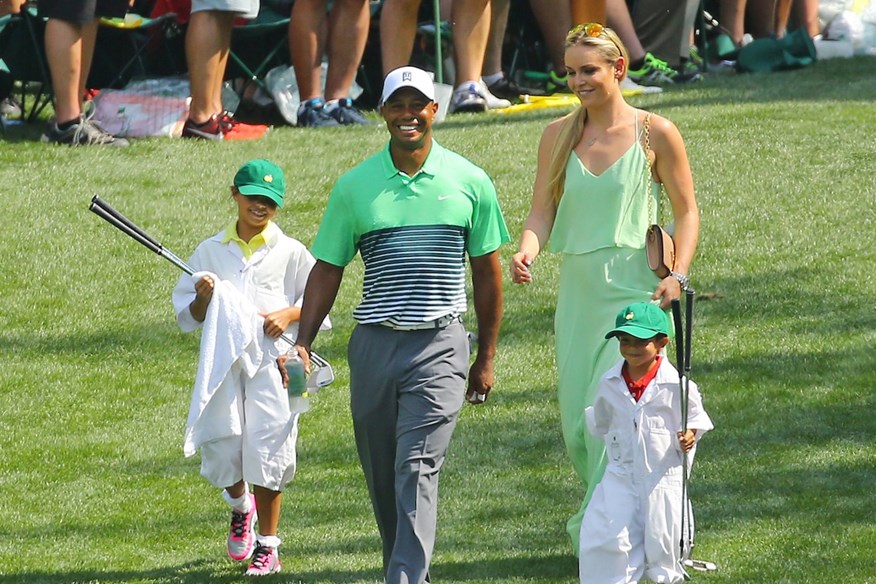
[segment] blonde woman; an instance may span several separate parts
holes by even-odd
[[[531,208],[510,266],[514,283],[533,283],[532,264],[544,248],[562,255],[555,325],[556,354],[559,378],[558,395],[563,436],[573,467],[585,487],[582,508],[569,520],[567,528],[577,554],[581,518],[586,505],[605,468],[603,441],[589,434],[581,419],[585,407],[592,404],[598,380],[618,358],[617,348],[609,344],[602,331],[610,329],[617,310],[630,303],[654,300],[666,309],[674,298],[680,297],[697,244],[699,220],[692,177],[682,137],[671,121],[632,107],[623,98],[619,85],[627,73],[628,54],[614,31],[595,23],[573,27],[566,39],[565,65],[570,88],[582,102],[572,113],[548,124],[541,139]],[[677,260],[673,274],[660,280],[648,267],[645,252],[645,232],[658,215],[661,186],[667,193],[674,222]]]

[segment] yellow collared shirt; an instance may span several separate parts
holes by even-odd
[[[261,246],[266,244],[265,233],[272,223],[269,221],[264,230],[255,236],[248,242],[245,241],[238,236],[236,225],[237,221],[233,220],[225,230],[225,234],[221,243],[227,243],[233,240],[240,247],[245,258],[250,259],[253,255]]]

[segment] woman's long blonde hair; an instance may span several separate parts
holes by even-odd
[[[581,141],[587,117],[587,110],[580,105],[561,120],[560,129],[552,149],[548,174],[548,189],[555,206],[559,205],[564,190],[566,166],[573,149]],[[564,48],[579,46],[594,47],[611,65],[617,61],[622,56],[625,64],[629,62],[627,52],[622,42],[612,29],[594,23],[573,27],[567,35]],[[627,75],[625,66],[623,76]]]

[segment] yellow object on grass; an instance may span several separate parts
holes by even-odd
[[[519,96],[521,103],[515,104],[505,108],[495,109],[488,110],[492,113],[503,114],[510,114],[549,108],[556,107],[574,107],[580,104],[578,97],[573,94],[558,93],[553,95],[543,96],[528,95],[528,94]],[[623,89],[622,93],[625,97],[629,97],[644,94],[644,89],[637,89],[629,90]]]
[[[535,96],[525,95],[521,96],[522,103],[515,104],[505,108],[494,109],[488,111],[499,114],[510,114],[554,107],[573,107],[581,104],[576,96],[568,94],[556,94],[549,96]]]

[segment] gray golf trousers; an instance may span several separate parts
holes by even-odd
[[[469,364],[469,347],[465,329],[461,322],[456,321],[442,329],[399,331],[379,325],[359,325],[353,330],[348,347],[348,359],[351,375],[351,408],[357,449],[383,545],[383,564],[386,584],[419,584],[429,581],[428,572],[435,540],[439,473],[464,399],[466,377]]]

